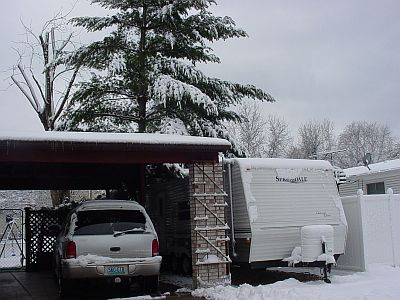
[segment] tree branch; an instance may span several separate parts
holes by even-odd
[[[31,71],[31,75],[37,86],[39,90],[43,100],[45,103],[45,97],[43,93],[42,89],[34,74],[32,70],[29,71]]]
[[[65,94],[63,98],[62,102],[58,108],[54,116],[52,116],[52,118],[51,123],[53,129],[56,121],[60,115],[69,97],[69,95],[75,80],[77,75],[79,71],[79,65],[75,70],[70,80]]]
[[[75,70],[75,68],[66,68],[66,69],[59,72],[60,73],[55,74],[53,80],[57,79],[59,76],[70,71]]]
[[[132,116],[128,116],[116,114],[106,113],[96,113],[93,115],[100,117],[112,117],[119,118],[135,122],[138,122],[139,120],[140,119]]]
[[[20,64],[19,63],[18,67],[29,89],[33,99],[36,105],[36,111],[39,112],[41,108],[35,92],[24,70]],[[32,100],[29,96],[30,101]]]
[[[68,37],[59,48],[60,49],[57,49],[55,53],[56,57],[57,57],[60,52],[65,48],[70,41],[72,37],[72,32]]]
[[[15,76],[11,76],[11,77],[13,81],[18,87],[25,96],[29,101],[34,110],[38,113],[39,113],[38,107],[36,106],[34,101],[33,100],[29,95],[24,89],[20,83],[13,77]]]

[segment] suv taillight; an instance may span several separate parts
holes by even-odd
[[[157,239],[154,239],[152,242],[152,256],[158,256],[159,254],[159,245]]]
[[[66,257],[67,259],[74,258],[76,258],[76,245],[73,241],[69,241],[67,244],[66,249],[66,253],[65,251]]]

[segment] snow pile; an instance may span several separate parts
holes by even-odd
[[[157,261],[161,262],[162,258],[161,256],[148,257],[144,258],[113,258],[100,256],[96,255],[88,254],[86,255],[81,255],[74,259],[69,259],[68,258],[67,263],[71,265],[80,265],[81,267],[85,267],[91,264],[97,265],[112,264],[124,263],[141,262],[149,261],[153,262]]]
[[[208,263],[218,263],[223,261],[219,259],[218,256],[214,255],[210,254],[212,255],[206,255],[202,260],[201,258],[201,262]]]
[[[317,261],[325,261],[327,265],[328,264],[335,264],[336,262],[336,261],[333,255],[326,254],[322,254],[318,256]]]
[[[302,259],[301,247],[295,247],[292,252],[290,257],[282,259],[284,260],[282,261],[287,261],[289,266],[294,266],[294,265],[299,263],[303,260]]]
[[[112,298],[108,300],[149,300],[162,299],[166,299],[166,296],[170,295],[168,294],[170,293],[165,293],[164,295],[153,297],[149,295],[138,296],[134,297],[120,298]]]
[[[89,265],[90,264],[102,264],[111,263],[113,259],[108,257],[105,257],[94,255],[89,254],[87,255],[78,256],[76,259],[71,259],[70,262],[79,264],[81,267],[85,267]]]
[[[187,288],[181,288],[175,291],[176,294],[180,294],[191,293],[192,291],[191,289]]]
[[[393,268],[388,266],[376,265],[372,265],[369,272],[340,276],[332,276],[332,284],[327,284],[322,281],[317,281],[302,283],[294,279],[290,279],[269,285],[261,285],[254,287],[247,284],[240,285],[239,287],[227,286],[220,286],[204,289],[196,289],[191,295],[198,297],[205,297],[206,299],[225,300],[241,299],[252,300],[264,299],[279,300],[283,299],[287,300],[296,299],[318,300],[322,299],[327,300],[354,299],[373,300],[377,299],[394,300],[400,299],[400,268]]]

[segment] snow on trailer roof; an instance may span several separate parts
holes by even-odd
[[[274,158],[237,158],[229,160],[234,163],[238,163],[241,168],[247,168],[251,169],[258,168],[270,168],[275,169],[279,168],[286,169],[332,169],[331,165],[328,161],[322,160],[316,160],[296,159]]]
[[[191,145],[214,146],[219,146],[225,149],[230,148],[230,143],[226,140],[218,138],[188,136],[164,134],[142,133],[112,133],[90,132],[72,132],[49,131],[45,132],[24,132],[0,133],[0,141],[22,141],[39,142],[90,143],[115,143],[132,144],[163,145]]]
[[[347,177],[365,174],[371,174],[376,173],[393,170],[400,169],[400,159],[395,159],[397,160],[391,160],[377,163],[369,165],[370,170],[365,166],[361,166],[345,169],[343,170]]]

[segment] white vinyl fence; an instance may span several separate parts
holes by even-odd
[[[338,265],[343,268],[365,271],[371,263],[381,263],[396,266],[400,266],[400,194],[393,194],[392,189],[388,189],[387,194],[373,195],[363,195],[362,189],[358,191],[356,196],[341,197],[348,224],[348,234],[345,255],[341,256],[338,261]]]

